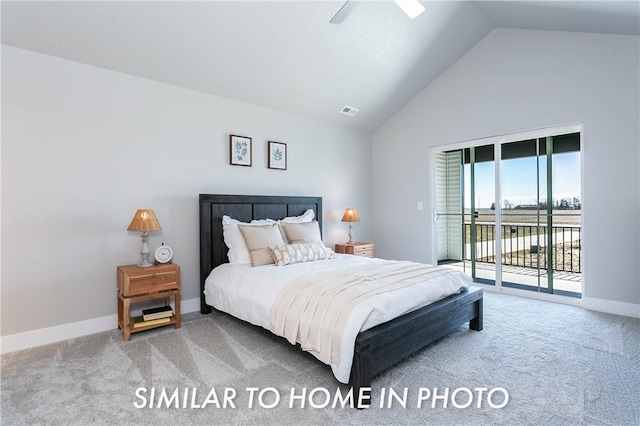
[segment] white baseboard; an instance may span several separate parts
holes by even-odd
[[[88,320],[41,329],[9,335],[0,337],[0,353],[2,354],[66,340],[115,329],[117,328],[117,315],[115,314]],[[200,308],[200,299],[181,300],[181,313],[197,312]]]
[[[526,290],[514,289],[503,287],[499,290],[494,286],[475,283],[472,285],[482,287],[485,291],[512,295],[551,302],[565,304],[575,306],[580,306],[585,309],[594,311],[636,318],[640,318],[640,304],[636,304],[625,302],[621,302],[595,298],[583,297],[579,299],[577,298],[567,297],[542,293],[538,293]]]
[[[636,318],[640,318],[640,304],[636,304],[625,302],[621,302],[595,298],[583,297],[583,307],[590,310],[613,314]]]

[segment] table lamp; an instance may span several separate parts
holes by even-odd
[[[130,231],[142,231],[142,246],[140,251],[141,257],[141,261],[136,265],[139,267],[149,267],[153,265],[148,259],[149,252],[148,241],[149,234],[148,236],[147,232],[158,231],[162,230],[162,229],[153,210],[149,209],[138,209],[136,212],[127,230]]]
[[[353,232],[352,229],[352,223],[355,222],[359,222],[360,220],[359,216],[356,209],[354,208],[346,208],[343,216],[341,221],[344,222],[349,222],[349,239],[348,243],[352,243]]]

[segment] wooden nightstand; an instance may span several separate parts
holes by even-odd
[[[341,243],[335,244],[335,253],[341,253],[364,257],[374,257],[374,243],[356,242],[349,243]]]
[[[180,328],[180,303],[181,299],[180,292],[180,265],[170,263],[156,265],[149,267],[139,267],[135,265],[117,266],[117,289],[118,327],[123,330],[124,340],[129,341],[131,333],[133,333],[167,325],[175,324],[175,328]],[[131,303],[163,298],[165,305],[169,305],[172,297],[174,298],[174,313],[169,322],[138,327],[134,327],[133,320],[130,315]]]

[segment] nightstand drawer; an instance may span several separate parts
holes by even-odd
[[[349,243],[341,243],[335,244],[335,252],[338,253],[349,254],[362,257],[374,257],[374,249],[375,245],[373,243],[357,242],[353,242]]]
[[[131,277],[128,281],[129,288],[127,290],[127,279],[125,282],[125,287],[124,294],[128,295],[141,294],[171,289],[176,287],[177,281],[177,276],[174,270],[173,272],[166,272],[156,273],[144,276],[137,276]]]
[[[176,264],[169,267],[160,267],[140,268],[126,271],[118,270],[118,288],[124,296],[130,296],[174,289],[179,287],[179,268]]]
[[[357,256],[368,257],[373,257],[374,253],[373,252],[373,248],[372,244],[367,246],[362,246],[358,247],[358,246],[354,247],[354,251],[353,254]]]

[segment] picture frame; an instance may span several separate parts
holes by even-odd
[[[268,141],[268,169],[287,170],[287,144],[282,142]]]
[[[230,135],[229,140],[229,146],[230,164],[232,165],[252,167],[252,138],[238,135]]]

